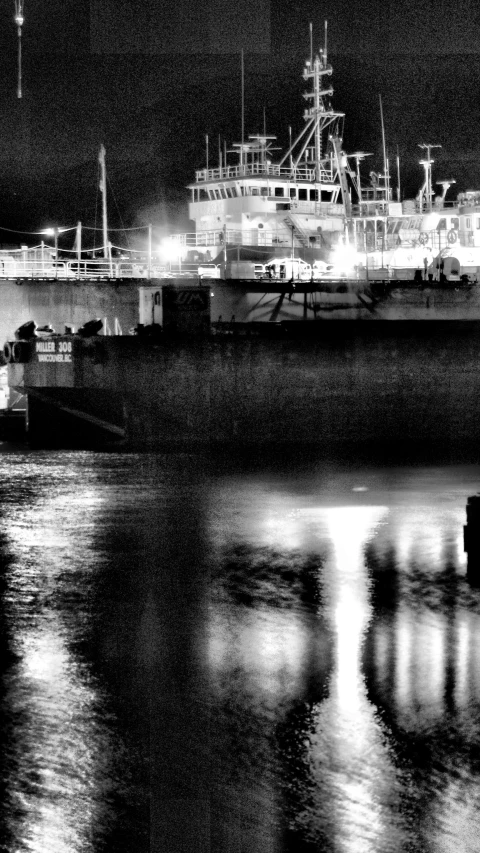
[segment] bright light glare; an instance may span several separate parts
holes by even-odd
[[[344,274],[350,274],[355,271],[355,267],[359,265],[360,258],[356,250],[353,246],[340,244],[333,250],[330,261],[334,266],[335,270]]]
[[[170,238],[165,238],[160,244],[158,248],[158,254],[161,261],[165,263],[173,262],[177,262],[181,255],[181,247],[177,240]]]
[[[45,229],[40,232],[42,235],[54,237],[55,233],[59,234],[73,229],[65,227],[52,228],[54,227],[50,227],[46,229]]]

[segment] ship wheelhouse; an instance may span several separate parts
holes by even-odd
[[[323,231],[343,231],[343,207],[339,199],[341,189],[335,178],[335,170],[332,162],[328,162],[318,175],[312,165],[291,163],[284,165],[274,164],[270,158],[272,137],[252,136],[246,144],[234,147],[240,149],[240,164],[203,169],[196,172],[196,181],[189,187],[191,195],[189,214],[196,225],[197,242],[218,231],[223,232],[225,241],[231,245],[290,245],[292,238],[303,245],[314,245]]]

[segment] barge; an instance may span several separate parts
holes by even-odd
[[[26,434],[31,445],[51,447],[110,447],[140,450],[228,447],[232,453],[243,447],[284,447],[315,446],[325,450],[371,444],[393,449],[406,445],[439,448],[456,453],[468,448],[476,455],[480,437],[480,321],[358,321],[242,323],[212,320],[210,286],[186,287],[167,285],[162,292],[162,323],[137,324],[135,334],[104,336],[101,332],[101,319],[71,335],[31,329],[5,344],[10,393],[24,397]]]

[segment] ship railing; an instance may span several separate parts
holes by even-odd
[[[172,242],[177,245],[179,250],[191,248],[213,247],[220,251],[226,238],[227,245],[267,246],[286,245],[291,245],[291,235],[286,229],[270,230],[257,229],[245,230],[237,230],[229,229],[225,231],[211,231],[183,233],[171,235]]]
[[[223,231],[217,231],[212,231],[192,232],[172,234],[169,239],[180,247],[183,246],[200,246],[216,246],[221,244],[223,235]]]
[[[314,182],[316,178],[315,170],[308,167],[281,166],[270,163],[248,163],[248,164],[197,170],[195,174],[197,183],[204,183],[210,181],[217,181],[257,176],[272,176],[294,181],[303,181]],[[333,183],[333,175],[330,169],[321,169],[319,177],[320,182]]]
[[[243,230],[229,229],[181,233],[172,235],[170,239],[177,248],[174,254],[194,248],[213,248],[218,254],[224,245],[225,239],[228,246],[242,245],[247,246],[261,246],[270,247],[291,245],[291,230],[280,228],[276,230],[257,229]],[[399,234],[368,231],[356,235],[355,243],[360,250],[391,250],[400,246],[413,248],[418,245],[427,245],[434,249],[442,249],[452,244],[452,235],[437,231],[421,232],[417,229],[412,229],[411,233],[404,231]],[[456,231],[456,238],[453,242],[469,247],[474,246],[474,231]],[[329,215],[339,215],[343,209],[343,205],[328,205]],[[304,213],[303,208],[294,207],[291,213]],[[308,236],[316,237],[316,234],[308,232]]]
[[[344,206],[341,204],[337,204],[329,202],[315,201],[302,201],[290,200],[290,208],[292,212],[297,213],[312,214],[320,218],[324,217],[341,216],[344,214]]]

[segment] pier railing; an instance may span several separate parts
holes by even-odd
[[[46,263],[35,260],[25,260],[5,259],[0,257],[0,279],[43,279],[48,280],[57,279],[61,280],[82,279],[125,279],[134,278],[143,279],[163,277],[168,271],[168,266],[163,264],[143,262],[128,262],[124,260],[116,262],[107,260],[59,261],[52,263]]]

